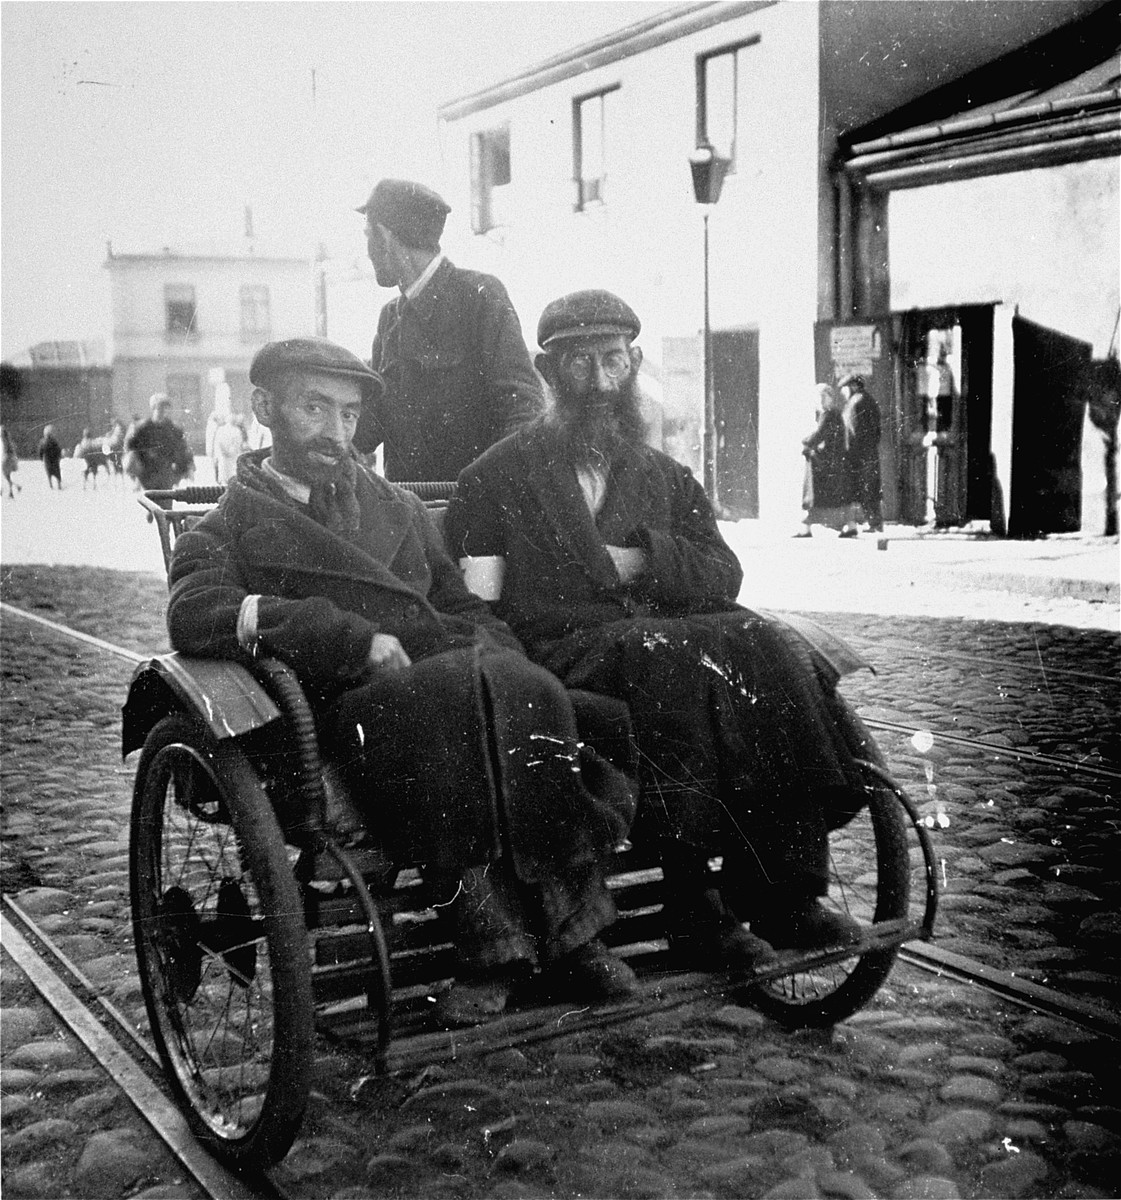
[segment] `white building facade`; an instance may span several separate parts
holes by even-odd
[[[121,420],[147,416],[149,396],[157,392],[168,392],[174,403],[174,418],[185,430],[198,451],[202,449],[206,423],[217,401],[221,407],[228,399],[232,412],[248,413],[248,369],[253,356],[267,341],[315,332],[315,298],[311,260],[289,257],[194,255],[169,251],[156,254],[117,254],[110,251],[106,264],[111,280],[114,409]]]
[[[509,288],[532,344],[536,318],[549,299],[582,287],[605,287],[630,301],[642,320],[647,390],[658,400],[661,444],[701,474],[703,421],[704,226],[691,181],[689,157],[702,139],[732,160],[719,201],[709,209],[709,305],[715,352],[725,367],[714,379],[721,400],[740,417],[736,429],[747,449],[729,473],[742,480],[737,508],[754,517],[760,496],[780,494],[798,469],[813,375],[813,326],[818,313],[819,159],[816,136],[790,137],[791,130],[817,130],[819,109],[817,5],[736,4],[712,6],[655,24],[580,60],[538,69],[531,89],[503,88],[444,106],[445,166],[454,210],[472,215],[472,244],[461,246],[473,264],[498,275]]]
[[[708,294],[718,504],[731,516],[794,520],[802,497],[801,440],[813,426],[813,384],[826,367],[814,328],[824,322],[881,322],[885,416],[895,432],[887,441],[890,516],[912,519],[902,476],[922,469],[895,462],[908,438],[899,356],[909,351],[891,311],[918,305],[1026,305],[1025,313],[1104,353],[1117,309],[1118,134],[1116,77],[1099,84],[1100,131],[1092,148],[1038,158],[1044,179],[1022,158],[1015,166],[985,165],[986,179],[931,186],[876,184],[874,193],[841,167],[846,137],[979,67],[1110,4],[1092,0],[1055,4],[915,4],[737,0],[680,6],[441,107],[444,191],[453,208],[444,246],[459,263],[498,274],[511,293],[531,347],[537,316],[548,301],[578,287],[606,287],[627,299],[642,318],[646,389],[657,402],[653,440],[701,475],[704,464],[704,317]],[[718,203],[702,208],[694,197],[688,159],[705,142],[731,162]],[[1051,235],[1010,199],[1024,194],[1053,196]],[[946,196],[954,197],[957,237],[946,243]],[[1012,419],[986,391],[994,422]],[[705,280],[704,211],[708,211],[708,284]],[[1002,247],[998,266],[978,248]],[[975,456],[989,462],[974,424]],[[897,204],[902,242],[888,217]],[[984,206],[968,208],[973,195],[985,195]],[[1010,217],[1024,226],[1009,234]]]

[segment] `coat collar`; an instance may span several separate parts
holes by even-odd
[[[645,481],[651,468],[645,457],[638,451],[625,450],[612,461],[605,500],[597,520],[590,512],[573,467],[554,452],[553,435],[543,423],[537,423],[515,435],[527,460],[528,484],[559,539],[588,572],[595,584],[603,588],[619,587],[619,577],[605,545],[609,542],[616,544],[640,522],[631,502],[646,493]]]
[[[435,272],[417,297],[411,301],[402,296],[395,301],[398,318],[407,313],[410,319],[422,322],[428,322],[438,309],[451,281],[454,266],[447,258],[443,258]]]
[[[269,520],[282,523],[292,533],[286,543],[295,549],[285,569],[327,577],[371,583],[404,594],[427,604],[425,596],[398,577],[391,568],[412,527],[414,508],[406,493],[359,467],[356,484],[361,515],[360,544],[331,532],[308,515],[307,509],[284,492],[280,485],[259,468],[259,463],[271,452],[267,449],[246,455],[239,460],[237,477],[229,485],[225,502],[233,522],[243,534]],[[278,555],[285,553],[278,545]]]

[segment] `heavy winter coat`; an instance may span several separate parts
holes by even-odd
[[[635,837],[677,838],[712,853],[737,853],[764,864],[771,880],[817,891],[824,889],[825,828],[842,823],[860,806],[849,719],[834,689],[839,672],[790,626],[737,605],[743,570],[719,531],[708,497],[686,468],[648,446],[627,450],[613,460],[603,509],[593,518],[572,468],[557,457],[548,425],[537,424],[497,444],[462,474],[447,520],[448,543],[459,556],[502,556],[506,571],[495,612],[509,623],[536,659],[573,686],[616,696],[629,705],[639,749],[643,794]],[[643,548],[649,565],[633,583],[622,583],[606,545]]]
[[[237,475],[217,508],[177,541],[170,568],[169,630],[174,648],[190,654],[239,660],[249,657],[236,638],[239,610],[246,595],[258,595],[259,651],[290,663],[314,697],[325,743],[349,773],[357,798],[399,859],[428,863],[454,874],[510,851],[518,876],[526,881],[599,858],[624,834],[634,809],[628,780],[580,743],[569,696],[554,678],[528,661],[508,629],[467,591],[421,501],[362,469],[358,470],[359,531],[344,537],[327,531],[258,467],[268,450],[241,456]],[[414,664],[401,672],[370,671],[365,662],[375,632],[396,635]],[[618,708],[592,715],[611,722]]]
[[[193,472],[194,459],[183,430],[170,421],[154,421],[150,419],[139,423],[126,440],[126,472],[135,478],[143,489],[171,489]]]
[[[492,276],[458,268],[445,259],[416,299],[397,298],[382,308],[370,360],[387,385],[381,398],[364,410],[354,447],[365,454],[384,444],[384,474],[391,480],[452,480],[485,449],[538,412],[542,405],[541,384],[528,355],[516,313],[502,283]]]
[[[848,455],[846,430],[842,416],[836,411],[827,409],[822,412],[815,430],[802,442],[807,463],[803,495],[803,509],[812,514],[817,510],[840,508],[853,503],[856,498],[856,485]]]

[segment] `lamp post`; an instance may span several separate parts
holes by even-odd
[[[698,146],[689,159],[695,199],[703,208],[704,300],[704,325],[703,344],[704,366],[704,406],[703,483],[712,503],[716,508],[716,427],[712,364],[709,292],[709,215],[711,208],[719,199],[724,179],[732,160],[719,156],[713,147],[706,142]]]

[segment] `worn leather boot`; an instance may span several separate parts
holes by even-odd
[[[863,933],[860,923],[842,913],[824,907],[817,898],[802,898],[784,907],[779,904],[771,911],[751,922],[752,930],[775,948],[808,951],[829,949],[859,944]]]

